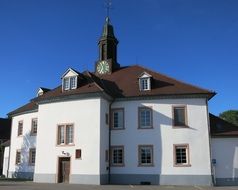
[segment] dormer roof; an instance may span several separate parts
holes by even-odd
[[[68,68],[64,73],[61,78],[64,78],[67,74],[71,73],[76,76],[78,76],[80,73],[77,71],[71,68]]]
[[[144,72],[141,73],[138,78],[151,78],[153,76],[151,75],[144,71]]]

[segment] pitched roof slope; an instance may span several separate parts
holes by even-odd
[[[207,94],[210,98],[216,94],[211,91],[182,82],[162,74],[158,73],[137,65],[133,65],[135,66],[125,67],[120,69],[114,72],[110,75],[105,75],[101,77],[105,84],[113,91],[113,94],[117,97],[130,97],[145,96],[170,95],[203,94]],[[138,77],[144,72],[151,74],[152,78],[151,90],[147,91],[139,91],[139,82]]]
[[[210,119],[210,124],[211,136],[214,137],[231,137],[238,136],[238,126],[236,126],[216,116],[210,113],[209,115]]]
[[[78,95],[92,93],[100,92],[104,92],[114,98],[127,98],[136,97],[157,96],[180,95],[204,95],[211,99],[215,94],[214,92],[191,85],[177,80],[156,72],[150,70],[137,65],[133,65],[135,66],[123,67],[109,75],[97,75],[93,73],[86,71],[82,73],[78,83],[77,89],[65,91],[62,91],[62,86],[59,86],[56,88],[47,92],[40,96],[35,98],[29,103],[8,114],[13,115],[17,113],[25,112],[30,110],[37,109],[37,104],[36,102],[58,98],[66,98],[73,95]],[[138,77],[144,72],[145,72],[152,76],[151,90],[147,91],[139,91],[139,82]]]

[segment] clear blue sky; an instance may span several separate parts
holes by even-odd
[[[113,9],[110,15],[119,44],[118,51],[118,61],[123,65],[139,64],[172,77],[212,90],[218,93],[209,103],[209,111],[216,114],[229,109],[238,109],[238,29],[238,0],[113,0]],[[7,113],[26,103],[36,95],[37,90],[40,86],[50,88],[54,88],[61,83],[61,76],[69,66],[80,71],[87,70],[94,71],[94,64],[98,57],[98,51],[97,42],[101,34],[106,14],[104,7],[104,0],[0,0],[0,62],[1,70],[0,79],[1,83],[0,94],[0,117],[5,117]]]

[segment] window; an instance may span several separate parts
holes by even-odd
[[[76,77],[70,77],[70,89],[75,89],[76,87]]]
[[[64,90],[68,90],[69,88],[69,78],[64,78],[63,81]]]
[[[32,118],[31,129],[31,135],[36,135],[37,133],[37,120],[35,117],[33,120]]]
[[[139,153],[139,166],[153,166],[153,145],[139,145],[139,148],[138,153],[139,151],[138,155]]]
[[[190,166],[189,159],[189,146],[188,144],[185,144],[181,145],[174,145],[174,165],[177,166]]]
[[[81,149],[76,149],[75,156],[76,159],[81,159]]]
[[[17,150],[16,153],[16,165],[19,165],[21,162],[21,150]]]
[[[146,91],[151,90],[151,80],[152,76],[146,72],[143,72],[139,77],[139,87],[140,91]]]
[[[30,149],[29,154],[29,163],[30,165],[34,165],[35,163],[36,154],[36,150],[37,149],[34,148]]]
[[[140,90],[143,91],[150,90],[150,78],[141,78],[140,81]]]
[[[57,144],[60,145],[72,145],[74,142],[74,128],[72,124],[68,124],[66,125],[58,125],[58,139]]]
[[[23,134],[23,121],[19,121],[18,124],[18,136],[24,135]]]
[[[186,121],[186,107],[184,106],[180,106],[178,107],[173,107],[173,125],[176,127],[185,127],[187,126]]]
[[[144,129],[150,128],[154,127],[152,125],[152,109],[147,107],[139,107],[138,112],[139,119],[138,117],[139,123],[139,127],[137,128]]]
[[[112,158],[111,163],[112,166],[124,166],[124,147],[122,146],[114,146],[112,147],[111,148],[111,155],[112,153],[111,158]]]
[[[116,109],[112,109],[112,129],[124,129],[124,109],[122,108],[118,108]]]
[[[73,77],[67,77],[63,79],[63,89],[65,90],[76,89],[77,87],[77,77],[75,76],[71,76]]]

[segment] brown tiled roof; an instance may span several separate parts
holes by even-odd
[[[210,124],[211,136],[214,137],[231,137],[238,136],[238,126],[236,126],[216,116],[212,114],[209,114],[210,120]]]
[[[158,73],[137,65],[133,65],[135,66],[125,67],[120,69],[114,72],[110,75],[103,75],[102,79],[106,85],[112,92],[114,96],[118,98],[121,97],[128,97],[149,96],[156,96],[171,95],[202,94],[206,95],[210,98],[216,94],[211,91],[182,82],[162,74]],[[152,82],[151,87],[152,87],[150,91],[139,91],[139,82],[138,77],[144,72],[146,72],[152,76]]]
[[[28,111],[32,109],[36,109],[37,105],[36,102],[58,98],[66,97],[66,98],[72,95],[79,95],[92,93],[103,92],[109,95],[113,98],[128,98],[137,97],[160,96],[165,96],[192,95],[203,95],[210,98],[216,94],[211,91],[194,86],[177,80],[161,74],[142,67],[137,65],[133,65],[135,66],[123,67],[109,75],[98,76],[93,73],[87,71],[81,74],[80,80],[78,83],[78,88],[73,90],[67,91],[62,91],[62,86],[60,86],[52,90],[51,90],[36,98],[32,99],[32,101],[24,106],[10,113],[10,115],[23,112]],[[138,77],[144,72],[146,72],[152,76],[152,82],[150,91],[140,91]]]
[[[0,118],[0,140],[8,140],[10,139],[11,123],[11,119]]]
[[[29,103],[28,103],[21,107],[16,109],[16,110],[13,111],[7,114],[10,115],[8,116],[12,115],[24,112],[26,112],[38,109],[38,104],[37,106],[36,102],[32,101]]]

